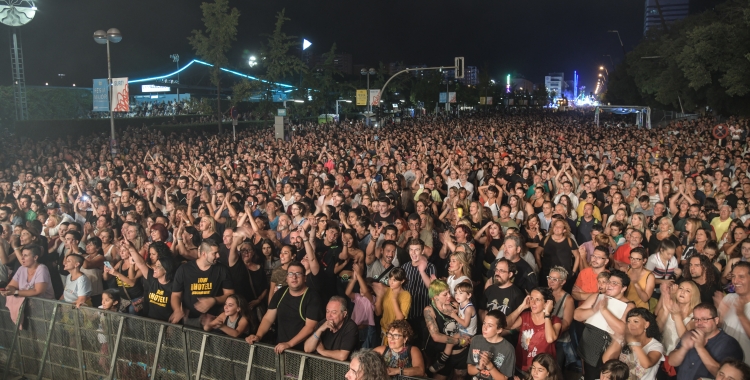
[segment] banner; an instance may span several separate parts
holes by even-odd
[[[366,106],[367,104],[367,90],[358,90],[360,89],[356,90],[356,105],[359,106]]]
[[[493,97],[487,97],[486,99],[486,103],[484,104],[491,105],[493,104]]]
[[[372,106],[376,106],[379,105],[380,99],[380,94],[379,96],[380,90],[378,89],[371,89],[370,92],[370,101]]]
[[[448,94],[449,102],[452,103],[456,103],[456,92],[449,92]]]
[[[108,78],[104,78],[100,79],[93,79],[93,112],[105,112],[109,111],[109,93]]]
[[[111,101],[111,108],[113,112],[129,112],[129,95],[128,78],[126,77],[124,78],[112,78],[113,87],[112,89],[113,95]]]
[[[491,97],[480,97],[480,104],[483,105],[491,105],[493,104],[492,101],[493,98]]]
[[[440,92],[439,95],[439,103],[446,103],[447,101],[447,93],[443,92]]]

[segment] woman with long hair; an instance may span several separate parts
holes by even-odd
[[[480,195],[480,202],[482,202],[484,206],[489,208],[492,213],[493,219],[499,217],[499,210],[502,198],[502,194],[495,185],[485,185],[478,188]]]
[[[611,359],[618,359],[628,365],[630,369],[630,376],[642,380],[654,380],[660,363],[664,357],[664,346],[659,342],[660,334],[658,325],[653,315],[646,308],[634,308],[627,313],[626,326],[624,336],[613,335],[611,343],[602,356],[602,361],[606,362]]]
[[[467,282],[471,283],[471,273],[469,260],[465,252],[458,251],[451,254],[449,258],[448,269],[449,276],[446,281],[448,283],[452,297],[455,295],[455,286],[462,282]]]
[[[474,238],[478,243],[484,246],[484,260],[483,264],[486,270],[490,269],[492,264],[495,260],[500,258],[501,249],[504,242],[504,237],[502,227],[494,220],[487,223],[484,227],[475,233]]]
[[[645,233],[646,228],[645,219],[646,221],[644,214],[639,212],[634,212],[630,219],[630,223],[628,227],[631,228],[635,229],[641,232],[641,233]],[[645,240],[645,235],[644,238]]]
[[[140,273],[144,273],[143,280],[146,296],[149,301],[149,305],[146,316],[150,318],[162,321],[169,321],[174,312],[171,305],[172,281],[177,268],[177,264],[172,257],[170,253],[170,249],[162,242],[157,242],[150,245],[149,249],[157,258],[150,269],[144,260],[132,250],[129,251],[130,255],[131,263],[135,265]]]
[[[693,310],[701,301],[700,291],[697,285],[693,281],[687,280],[680,283],[679,285],[666,283],[662,284],[661,296],[656,311],[656,319],[659,329],[662,333],[662,343],[667,354],[675,349],[677,344],[682,336],[688,331],[694,329],[693,314]]]
[[[480,202],[476,201],[472,201],[469,206],[469,212],[467,216],[470,224],[471,229],[475,232],[484,225],[486,221],[483,217],[483,208]]]
[[[508,205],[510,206],[511,210],[510,214],[510,218],[515,220],[518,225],[522,225],[525,218],[524,210],[523,208],[523,204],[520,198],[516,195],[511,195],[508,200]]]

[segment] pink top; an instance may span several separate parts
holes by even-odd
[[[19,290],[32,290],[35,288],[35,284],[42,282],[47,283],[47,286],[44,292],[37,296],[41,298],[51,299],[55,299],[50,275],[47,267],[43,264],[39,264],[31,280],[27,278],[28,272],[28,268],[24,267],[20,267],[15,274],[13,278],[18,284]]]
[[[362,296],[358,293],[354,293],[354,305],[351,316],[353,321],[359,326],[365,325],[374,326],[375,322],[374,314],[375,308],[374,304],[368,299]]]

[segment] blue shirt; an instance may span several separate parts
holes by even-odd
[[[708,340],[705,347],[709,353],[718,363],[725,359],[732,358],[743,361],[743,351],[737,340],[727,334],[723,330],[719,330],[719,334]],[[694,347],[688,351],[681,365],[677,369],[677,380],[694,380],[702,377],[711,378],[715,377],[708,371]],[[676,349],[681,348],[681,340],[677,345]]]

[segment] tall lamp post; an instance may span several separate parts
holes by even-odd
[[[176,87],[177,91],[177,99],[178,103],[180,99],[179,92],[179,60],[180,58],[178,54],[173,54],[169,57],[176,63],[177,67],[177,75],[178,77],[177,82],[178,82]]]
[[[115,28],[111,28],[106,32],[102,30],[98,30],[94,33],[93,37],[96,42],[100,44],[107,44],[107,50],[108,79],[109,89],[109,105],[111,128],[111,153],[113,157],[117,155],[118,151],[115,130],[114,118],[112,106],[112,102],[113,96],[112,91],[113,91],[111,70],[110,49],[110,42],[114,43],[118,43],[122,40],[122,36],[119,30]]]
[[[367,70],[363,68],[360,72],[362,76],[363,75],[367,76],[367,102],[366,113],[367,111],[366,118],[366,124],[369,125],[369,116],[372,112],[371,111],[370,90],[369,83],[369,79],[370,75],[375,75],[376,73],[375,69],[371,68]]]
[[[608,30],[608,33],[616,33],[622,49],[623,54],[623,58],[626,55],[623,43],[618,30]]]
[[[601,66],[599,68],[600,72],[602,70],[607,74],[605,75],[609,76],[608,70],[605,68],[607,67]]]

